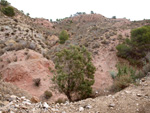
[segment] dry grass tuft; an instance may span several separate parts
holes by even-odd
[[[20,89],[16,86],[10,83],[5,82],[1,81],[0,82],[0,94],[5,95],[9,94],[10,95],[15,95],[19,97],[25,96],[26,98],[30,99],[31,98],[31,94],[30,96],[27,92]]]

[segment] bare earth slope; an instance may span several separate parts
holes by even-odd
[[[1,61],[0,68],[0,72],[2,75],[2,79],[7,82],[9,82],[17,86],[22,89],[23,89],[33,96],[37,97],[41,99],[42,99],[44,92],[47,90],[51,91],[53,96],[52,97],[52,98],[48,101],[53,102],[57,101],[58,98],[66,98],[66,96],[60,93],[59,92],[57,88],[54,88],[55,86],[52,81],[53,75],[52,71],[54,70],[54,65],[52,61],[49,61],[40,54],[32,50],[28,50],[24,49],[26,50],[14,51],[6,53],[0,57],[0,59],[4,59]],[[41,79],[40,86],[38,87],[34,85],[34,81],[32,80],[39,78]]]

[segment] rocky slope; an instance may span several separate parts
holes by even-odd
[[[11,112],[11,113],[15,112],[19,112],[26,113],[26,112],[31,113],[39,113],[43,112],[50,113],[82,113],[118,113],[116,112],[123,113],[149,113],[150,111],[150,107],[149,109],[150,103],[150,75],[146,75],[148,76],[139,81],[137,85],[134,85],[132,84],[127,88],[115,94],[111,95],[98,97],[94,99],[89,98],[89,99],[84,100],[76,102],[71,103],[67,101],[64,103],[58,104],[60,103],[55,104],[51,104],[49,105],[45,102],[41,102],[33,101],[33,99],[29,100],[24,97],[19,98],[19,97],[12,95],[8,95],[3,98],[3,101],[0,101],[1,105],[0,103],[1,109],[0,107],[0,112]],[[33,102],[37,102],[38,103],[33,103]],[[1,94],[0,97],[2,97]]]
[[[3,15],[0,11],[0,76],[2,80],[0,84],[1,88],[0,92],[3,98],[1,104],[3,111],[11,109],[11,111],[18,112],[21,110],[21,112],[27,112],[27,110],[33,112],[54,112],[58,110],[58,112],[79,112],[79,108],[83,112],[117,112],[117,110],[124,112],[128,106],[128,103],[131,103],[134,107],[130,110],[134,112],[138,109],[142,109],[142,104],[146,106],[149,100],[149,96],[137,95],[141,93],[145,95],[149,95],[148,88],[149,85],[144,87],[142,84],[149,83],[149,76],[147,81],[146,77],[143,83],[139,86],[132,86],[127,90],[118,93],[112,96],[98,97],[95,99],[89,99],[78,102],[52,105],[47,105],[47,103],[61,102],[67,99],[65,95],[59,92],[57,87],[52,81],[54,67],[53,60],[54,62],[55,53],[66,47],[71,44],[80,46],[84,45],[92,54],[93,59],[93,63],[96,67],[95,80],[95,84],[92,86],[96,94],[99,95],[113,84],[113,80],[110,76],[110,71],[115,71],[117,67],[115,67],[118,62],[118,57],[116,56],[116,52],[115,48],[117,44],[121,42],[126,38],[130,38],[130,33],[131,29],[145,25],[150,25],[150,20],[136,21],[132,22],[126,19],[113,19],[107,18],[99,14],[80,15],[62,20],[62,21],[50,23],[47,19],[34,19],[27,16],[16,9],[15,8],[16,16],[11,18]],[[38,100],[43,100],[43,95],[46,90],[50,90],[53,96],[45,103],[31,104],[29,100],[26,100],[34,96]],[[59,34],[64,28],[69,34],[69,39],[62,45],[59,44]],[[34,86],[33,80],[40,77],[41,81],[41,85],[38,87]],[[136,102],[140,105],[136,108],[132,102]],[[10,86],[12,84],[16,86],[10,88],[13,90],[5,88]],[[25,90],[26,93],[21,93],[21,89]],[[19,98],[25,94],[27,99],[23,98],[25,97]],[[17,96],[10,96],[14,94]],[[128,102],[125,101],[127,98]],[[123,103],[126,107],[124,108]],[[8,84],[4,82],[9,82]],[[12,99],[7,99],[7,97]],[[139,91],[142,89],[142,92]],[[18,88],[18,92],[16,91]],[[144,99],[141,101],[139,100]]]

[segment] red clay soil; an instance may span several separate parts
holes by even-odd
[[[0,68],[0,71],[2,74],[4,81],[10,82],[22,89],[23,89],[33,96],[35,96],[39,98],[42,98],[44,92],[47,90],[51,91],[53,95],[51,99],[49,100],[52,102],[56,101],[59,98],[66,98],[66,96],[58,91],[58,90],[53,83],[51,79],[53,78],[53,74],[52,72],[54,69],[54,65],[52,61],[49,61],[40,54],[35,52],[35,51],[30,50],[28,51],[28,55],[26,55],[26,50],[21,50],[16,52],[14,51],[10,52],[3,55],[1,57],[3,60],[1,64],[5,66],[2,68]],[[37,78],[39,78],[41,79],[41,83],[39,87],[35,86],[33,80]],[[16,57],[18,61],[14,62],[14,60]]]

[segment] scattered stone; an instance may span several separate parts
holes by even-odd
[[[39,101],[39,99],[37,97],[33,96],[30,101],[33,103],[38,103]]]
[[[26,105],[30,105],[32,104],[28,101],[23,101],[22,103]]]
[[[79,112],[85,111],[84,110],[84,108],[83,107],[79,107]]]
[[[115,107],[115,104],[113,102],[111,105],[110,103],[108,107]]]
[[[43,106],[44,108],[48,109],[50,106],[45,102],[44,101]]]
[[[17,96],[13,95],[11,95],[10,98],[12,101],[15,100],[16,100]]]
[[[95,94],[98,94],[100,92],[96,91],[95,90]]]
[[[25,100],[26,99],[23,95],[23,97],[21,97],[21,100]]]
[[[27,109],[27,107],[23,105],[19,108],[26,109]]]
[[[135,94],[139,97],[142,97],[142,94]]]
[[[145,79],[141,79],[142,82],[145,82]]]
[[[55,112],[58,112],[59,110],[54,108],[50,109]]]
[[[62,113],[66,113],[64,110]]]
[[[88,105],[84,108],[91,109],[93,107],[90,105]]]
[[[125,91],[125,93],[130,94],[132,92],[130,91]]]

